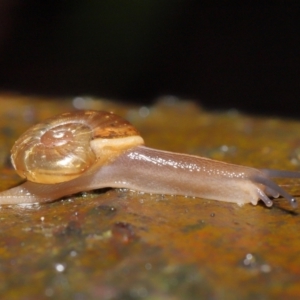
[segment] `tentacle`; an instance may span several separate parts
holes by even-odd
[[[253,178],[250,178],[254,181],[253,182],[264,185],[268,190],[267,191],[277,192],[278,194],[282,196],[289,201],[290,205],[294,208],[298,207],[297,206],[297,203],[295,198],[288,193],[274,182],[268,178],[267,177],[259,176],[253,176]],[[284,171],[283,171],[281,172],[286,172]],[[291,173],[289,172],[288,172],[286,173]]]
[[[273,201],[270,199],[268,197],[260,188],[257,188],[258,195],[260,199],[264,202],[267,207],[271,207],[273,205]]]
[[[264,169],[260,169],[260,171],[268,177],[271,178],[300,178],[300,172],[296,171],[286,171],[282,170]]]
[[[278,192],[267,186],[265,188],[265,192],[268,196],[272,196],[274,198],[278,198],[280,195]]]

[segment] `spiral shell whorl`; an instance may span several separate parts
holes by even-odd
[[[12,149],[11,160],[18,174],[22,177],[34,182],[45,183],[51,184],[70,180],[79,176],[93,165],[101,158],[100,150],[96,149],[96,154],[94,147],[91,147],[91,141],[98,139],[107,141],[115,139],[121,140],[126,137],[139,135],[137,130],[128,122],[120,117],[108,112],[96,111],[76,111],[78,112],[65,113],[59,116],[49,119],[42,123],[35,125],[27,131],[17,140]],[[104,155],[108,156],[109,152]]]

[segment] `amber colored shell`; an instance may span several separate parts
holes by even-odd
[[[35,125],[25,132],[15,143],[11,151],[11,160],[18,174],[22,177],[34,182],[45,183],[51,184],[70,180],[77,177],[91,167],[99,158],[101,152],[95,153],[95,146],[91,148],[91,142],[98,139],[103,139],[107,150],[107,144],[116,139],[125,141],[127,137],[135,136],[139,136],[138,131],[127,121],[112,113],[101,111],[77,111],[62,114],[47,120],[42,123]],[[123,147],[123,149],[130,148],[130,144]]]

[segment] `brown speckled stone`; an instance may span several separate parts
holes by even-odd
[[[275,199],[273,208],[267,208],[263,205],[254,206],[250,204],[240,207],[235,204],[180,196],[152,195],[124,190],[105,189],[71,197],[48,204],[1,206],[0,213],[0,299],[152,299],[300,299],[300,226],[299,209],[292,211],[283,198]],[[90,98],[62,101],[10,95],[0,95],[1,112],[1,151],[0,155],[1,171],[1,191],[20,182],[9,164],[9,150],[16,138],[31,125],[45,118],[77,107],[89,109],[101,109],[113,111],[125,117],[136,126],[143,136],[147,145],[157,148],[206,156],[216,159],[257,167],[295,170],[300,168],[300,123],[290,120],[245,116],[234,111],[211,113],[202,110],[191,101],[177,101],[173,98],[162,99],[152,107],[129,107],[107,100]],[[279,181],[289,192],[300,194],[300,181],[288,179]]]

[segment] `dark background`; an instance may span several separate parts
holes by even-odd
[[[33,94],[60,95],[95,95],[150,105],[155,97],[168,94],[195,99],[206,108],[215,109],[236,108],[245,112],[268,115],[270,114],[300,117],[299,52],[299,1],[274,1],[270,4],[244,5],[216,4],[212,1],[166,1],[156,0],[104,1],[95,0],[83,1],[54,0],[50,1],[40,0],[0,0],[0,89]]]

